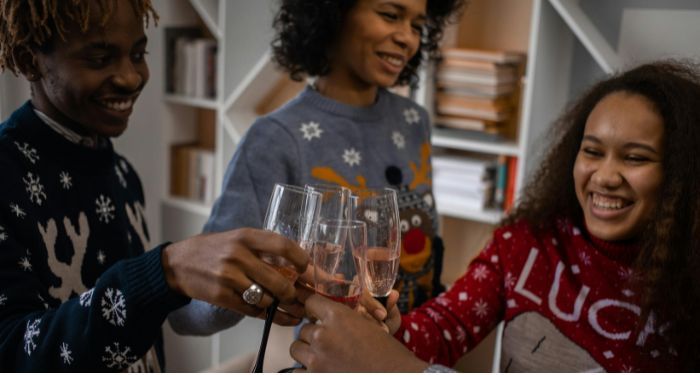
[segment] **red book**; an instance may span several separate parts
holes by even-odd
[[[515,193],[515,184],[517,173],[517,157],[508,157],[507,166],[507,178],[505,194],[504,209],[505,212],[509,212],[514,205]]]

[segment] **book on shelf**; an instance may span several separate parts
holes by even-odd
[[[454,82],[455,84],[464,83],[490,85],[501,85],[515,82],[517,78],[514,72],[498,74],[485,74],[482,72],[475,72],[463,71],[456,69],[442,68],[437,71],[436,77],[439,81],[448,82]]]
[[[432,159],[432,163],[433,171],[453,171],[458,173],[479,175],[495,168],[495,161],[491,158],[472,157],[452,155],[435,154]]]
[[[517,174],[517,167],[518,157],[509,157],[507,161],[507,175],[505,191],[504,199],[503,208],[505,212],[509,212],[513,207],[515,203],[515,186]]]
[[[444,92],[456,95],[469,96],[478,96],[490,98],[493,98],[510,94],[514,92],[517,87],[515,82],[504,83],[495,85],[489,84],[471,83],[463,82],[447,81],[437,80],[436,86]]]
[[[470,103],[453,96],[443,96],[439,95],[436,101],[436,113],[441,116],[464,117],[480,119],[496,122],[508,120],[512,109],[508,106],[502,106],[493,104],[489,105],[485,105]]]
[[[197,28],[175,28],[166,28],[165,34],[166,42],[166,91],[172,94],[181,95],[197,98],[215,98],[217,94],[216,75],[216,57],[218,52],[217,41],[200,37],[201,31]]]
[[[516,64],[522,62],[524,57],[522,53],[502,50],[489,50],[462,48],[446,48],[442,50],[442,56],[446,59],[457,59],[477,61],[497,63],[500,64]]]
[[[177,47],[176,45],[179,40],[181,45],[186,40],[196,39],[202,35],[201,29],[197,27],[168,27],[164,29],[165,61],[165,88],[166,92],[171,93],[177,92],[175,85],[176,85],[176,76],[177,62],[183,57],[177,56],[178,52],[182,47]]]
[[[461,195],[448,193],[442,191],[436,188],[434,191],[437,208],[439,212],[443,210],[441,207],[449,206],[452,210],[461,211],[482,211],[488,208],[488,204],[480,199],[473,199],[465,197]]]
[[[456,129],[464,130],[479,131],[491,134],[499,134],[501,130],[501,123],[482,119],[459,116],[454,116],[438,115],[434,121],[435,125],[438,126]]]
[[[203,148],[195,143],[184,143],[182,144],[176,144],[171,146],[171,180],[170,189],[171,195],[194,200],[204,203],[209,203],[213,201],[214,197],[214,154],[213,150]]]
[[[501,63],[497,63],[486,61],[478,61],[466,59],[448,58],[443,58],[439,64],[439,69],[443,70],[476,73],[485,75],[504,76],[509,76],[511,75],[516,76],[517,73],[515,64]]]

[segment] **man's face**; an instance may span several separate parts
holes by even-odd
[[[70,27],[65,40],[55,36],[49,52],[35,51],[36,66],[39,76],[32,84],[33,93],[32,104],[53,119],[83,135],[109,137],[119,136],[126,128],[134,104],[149,77],[149,70],[144,58],[147,43],[142,18],[137,18],[130,1],[114,1],[115,8],[107,24],[103,28],[98,23],[102,15],[95,1],[91,6],[90,28],[86,34],[81,33],[77,24]]]

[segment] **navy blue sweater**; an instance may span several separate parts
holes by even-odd
[[[141,183],[135,171],[125,159],[115,153],[110,142],[105,147],[91,149],[70,142],[50,128],[38,118],[29,102],[12,114],[8,120],[0,125],[0,300],[0,371],[121,371],[147,357],[156,368],[144,361],[137,370],[164,369],[161,326],[170,311],[187,303],[188,299],[172,291],[165,281],[161,263],[162,245],[147,252],[149,238],[144,217],[144,199]],[[152,360],[154,346],[159,360]]]

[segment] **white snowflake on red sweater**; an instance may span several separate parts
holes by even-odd
[[[482,300],[478,300],[474,305],[472,309],[478,317],[482,318],[487,316],[489,311],[489,308],[488,303]]]
[[[472,276],[475,280],[480,281],[482,281],[488,277],[489,273],[489,272],[485,265],[481,264],[483,265],[480,265],[476,266],[472,272]]]

